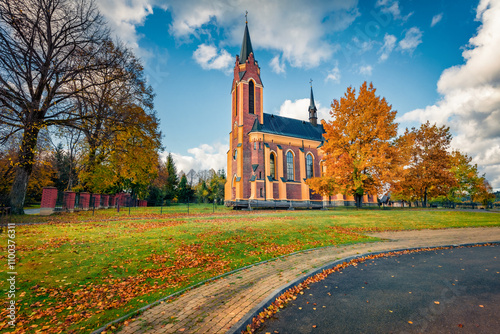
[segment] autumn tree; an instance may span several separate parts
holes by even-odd
[[[454,176],[456,181],[454,185],[451,186],[446,198],[451,201],[456,202],[460,202],[467,198],[471,199],[482,185],[484,180],[484,175],[480,176],[478,173],[477,165],[471,163],[473,158],[456,150],[451,153],[450,157],[451,171]]]
[[[197,185],[195,189],[195,194],[198,201],[198,203],[207,203],[209,199],[210,191],[205,180],[201,179]]]
[[[82,117],[75,113],[70,102],[77,92],[72,84],[79,75],[90,73],[98,69],[113,65],[101,62],[102,58],[98,56],[109,35],[101,15],[92,0],[60,0],[56,1],[36,0],[1,0],[0,8],[0,129],[4,140],[17,133],[23,134],[18,154],[18,163],[10,193],[10,201],[13,213],[23,213],[23,205],[29,178],[32,172],[40,129],[52,126],[69,126]],[[86,82],[82,88],[86,89],[94,83]]]
[[[119,132],[126,132],[133,127],[141,127],[140,122],[144,119],[140,114],[146,113],[146,117],[154,116],[153,105],[154,96],[151,87],[147,85],[142,66],[140,62],[131,51],[108,40],[99,57],[103,58],[103,62],[113,62],[116,66],[99,69],[88,75],[82,74],[75,79],[73,84],[78,92],[75,96],[74,107],[81,116],[82,121],[76,126],[83,132],[86,144],[86,152],[82,183],[84,190],[93,191],[91,187],[93,174],[98,168],[102,169],[104,162],[113,151],[117,136],[120,136]],[[89,82],[94,84],[82,90]]]
[[[325,172],[323,176],[311,179],[307,181],[312,190],[323,195],[331,195],[339,193],[346,195],[354,195],[357,207],[361,206],[362,197],[365,193],[380,193],[393,178],[395,159],[397,152],[395,141],[398,125],[394,121],[396,113],[385,99],[375,95],[376,91],[372,84],[368,85],[364,82],[356,96],[356,90],[350,86],[340,100],[335,99],[332,104],[330,114],[333,118],[328,122],[322,121],[326,133],[324,134],[325,140],[322,148],[325,154],[324,160]]]
[[[212,170],[211,176],[208,182],[208,187],[210,192],[209,197],[209,201],[212,202],[216,202],[224,199],[224,188],[226,180],[225,173],[224,169],[222,169],[217,172],[216,172]]]
[[[44,141],[40,141],[37,146],[38,157],[32,165],[32,173],[27,188],[26,203],[32,203],[40,201],[42,195],[43,187],[52,186],[54,185],[53,181],[56,171],[52,163],[52,156],[50,151],[48,145],[43,145]],[[21,140],[21,136],[11,136],[9,140],[4,144],[0,146],[0,204],[6,204],[10,190],[14,181],[15,173],[15,168],[18,163],[18,150]]]
[[[471,198],[473,202],[477,202],[482,204],[486,206],[487,205],[495,200],[495,195],[491,186],[487,180],[483,177],[481,177],[481,181],[482,181],[476,188],[474,193]]]
[[[413,128],[405,134],[413,140],[411,147],[409,162],[405,169],[405,173],[404,178],[399,187],[395,192],[396,195],[404,194],[410,198],[420,200],[425,208],[429,199],[439,196],[445,196],[456,183],[456,179],[451,169],[451,158],[448,151],[452,137],[448,127],[444,126],[438,127],[436,124],[432,125],[428,121],[419,128]]]
[[[130,106],[133,110],[128,111],[132,117],[138,120],[136,126],[128,126],[122,131],[116,132],[111,146],[107,147],[108,152],[100,158],[100,162],[88,175],[84,170],[80,174],[82,179],[86,180],[86,187],[92,191],[103,193],[124,191],[128,191],[141,198],[147,197],[147,190],[149,185],[153,182],[157,175],[158,169],[159,152],[162,148],[161,143],[161,134],[159,131],[159,122],[155,113],[147,113],[141,108],[137,106]],[[89,160],[83,160],[84,163]]]

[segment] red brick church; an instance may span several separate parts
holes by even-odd
[[[227,181],[225,187],[225,197],[226,205],[237,206],[259,206],[319,206],[335,204],[345,205],[354,204],[354,200],[351,196],[337,195],[329,198],[313,193],[305,182],[309,178],[321,176],[322,168],[322,147],[324,130],[322,124],[318,123],[317,112],[311,87],[309,109],[303,111],[309,113],[309,122],[265,113],[263,111],[263,86],[260,76],[260,68],[254,56],[247,22],[245,28],[240,55],[236,57],[231,93],[232,104],[231,117],[230,147],[227,156]],[[365,196],[364,202],[373,202],[373,198]]]

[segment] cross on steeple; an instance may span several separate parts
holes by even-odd
[[[248,22],[247,20],[246,23],[243,39],[241,51],[239,56],[240,62],[239,60],[240,64],[244,64],[248,58],[251,53],[253,53],[253,51],[249,33],[248,28]],[[246,11],[245,15],[246,21],[248,15],[248,11]]]
[[[245,18],[246,24],[248,24],[248,20],[247,19],[248,15],[248,11],[247,10],[245,14]]]
[[[313,78],[312,80],[311,78],[309,82],[311,87],[312,87]]]

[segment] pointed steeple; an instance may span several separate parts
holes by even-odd
[[[248,29],[248,21],[246,21],[246,24],[243,39],[242,45],[239,57],[239,60],[240,64],[244,64],[248,58],[251,52],[252,53],[254,52],[253,51],[250,37]]]
[[[308,109],[309,113],[309,120],[310,122],[313,126],[317,126],[317,109],[315,105],[313,93],[312,84],[312,78],[310,81],[311,86],[310,97],[310,105]]]
[[[315,102],[314,99],[312,86],[311,85],[310,98],[310,104],[309,109],[314,109],[316,110]]]

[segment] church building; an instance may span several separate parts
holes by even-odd
[[[231,93],[232,104],[231,111],[231,128],[227,158],[227,181],[225,185],[225,199],[226,205],[238,207],[255,206],[321,206],[334,203],[338,205],[355,204],[352,196],[339,195],[330,197],[324,197],[311,191],[305,181],[310,178],[321,176],[322,162],[323,125],[318,122],[312,87],[310,94],[310,106],[306,111],[309,115],[309,122],[265,113],[263,111],[263,94],[264,88],[260,75],[260,67],[254,57],[247,21],[245,28],[240,55],[236,57]],[[364,203],[372,199],[373,198],[364,198]]]

